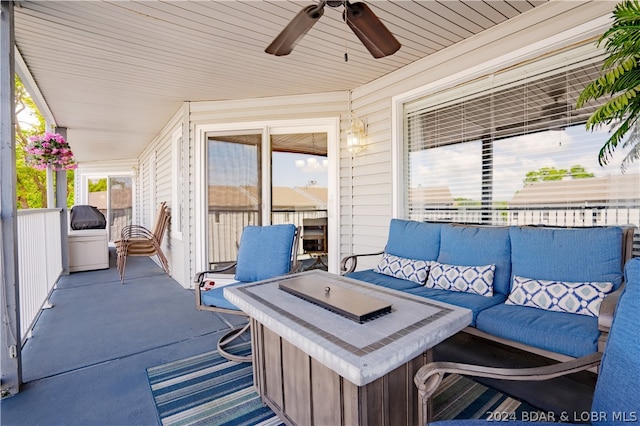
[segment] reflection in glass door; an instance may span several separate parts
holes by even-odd
[[[253,134],[239,134],[209,135],[207,139],[207,195],[208,203],[207,226],[207,253],[208,262],[228,262],[235,261],[237,257],[237,250],[243,228],[248,225],[261,225],[261,204],[262,206],[260,167],[261,132]]]
[[[97,208],[105,217],[108,223],[107,230],[110,242],[114,241],[120,237],[121,229],[132,222],[133,199],[132,194],[132,178],[129,176],[111,176],[107,178],[96,178],[88,180],[88,204]]]
[[[108,186],[109,190],[109,209],[108,213],[109,235],[110,241],[114,241],[120,237],[122,228],[132,223],[133,206],[132,187],[132,177],[127,176],[125,177],[110,177]]]
[[[302,228],[301,242],[299,246],[299,255],[305,269],[314,268],[326,269],[328,249],[328,176],[327,133],[272,134],[270,138],[271,144],[271,216],[273,224],[292,223]]]

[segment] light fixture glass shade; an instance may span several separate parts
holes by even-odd
[[[347,142],[347,147],[350,152],[356,154],[362,151],[365,147],[364,137],[366,132],[366,124],[363,120],[355,119],[352,121],[350,129],[346,132]]]

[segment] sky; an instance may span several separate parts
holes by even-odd
[[[582,124],[560,131],[550,131],[531,134],[494,142],[494,200],[509,201],[516,192],[522,189],[525,176],[530,171],[535,171],[543,167],[551,167],[567,169],[574,165],[580,165],[596,176],[619,175],[621,161],[629,150],[618,148],[609,164],[603,167],[598,164],[598,152],[608,137],[608,131],[587,132]],[[411,186],[438,187],[449,187],[454,198],[480,199],[481,188],[480,161],[480,142],[471,142],[417,152],[412,155],[410,164]],[[640,173],[640,162],[635,161],[626,173]],[[463,176],[463,179],[453,179],[452,176]]]

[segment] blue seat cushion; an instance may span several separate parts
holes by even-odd
[[[471,326],[475,326],[478,315],[484,310],[504,302],[506,298],[504,294],[496,293],[490,297],[483,296],[476,294],[438,289],[419,286],[420,287],[404,290],[408,293],[457,306],[470,309],[473,315]]]
[[[422,286],[412,281],[406,280],[375,272],[372,268],[368,270],[358,271],[347,274],[344,276],[351,278],[393,289],[401,291],[416,288],[421,288]]]
[[[238,282],[218,287],[214,287],[213,289],[205,291],[200,290],[201,292],[201,301],[203,305],[212,306],[233,310],[241,310],[226,299],[224,295],[223,291],[225,287],[231,287],[238,286],[242,284],[247,284],[244,282]]]
[[[441,229],[441,235],[440,250],[437,261],[445,264],[463,266],[479,266],[495,264],[495,271],[493,285],[494,293],[509,295],[511,270],[511,249],[509,227],[487,227],[445,224]]]
[[[296,230],[295,225],[289,224],[261,226],[246,226],[242,233],[238,254],[235,279],[239,281],[252,282],[287,274],[291,268],[292,251]]]
[[[422,222],[400,219],[392,219],[390,223],[389,234],[385,251],[387,253],[404,258],[418,260],[436,260],[440,249],[440,231],[442,224],[436,223]]]
[[[596,317],[560,312],[553,312],[529,307],[501,304],[489,308],[479,313],[476,322],[476,328],[487,333],[503,338],[574,357],[584,356],[597,351],[597,341],[600,334]]]
[[[497,294],[492,297],[487,297],[474,294],[427,288],[414,282],[377,273],[372,270],[365,270],[363,271],[358,271],[345,275],[348,277],[364,281],[370,283],[424,297],[462,307],[472,310],[473,314],[473,319],[471,325],[474,325],[477,315],[482,310],[500,303],[504,302],[506,296],[501,294]]]
[[[635,422],[640,414],[638,410],[640,406],[638,392],[640,388],[640,344],[639,340],[640,320],[640,258],[633,258],[626,263],[625,270],[625,286],[616,309],[615,314],[606,346],[596,386],[592,408],[592,412],[599,412],[618,413],[618,421],[623,424],[623,416],[628,421],[633,417]]]
[[[612,282],[614,290],[620,286],[623,277],[622,260],[622,245],[623,229],[619,227],[585,228],[572,228],[512,227],[510,231],[512,256],[512,274],[533,279],[575,282]]]

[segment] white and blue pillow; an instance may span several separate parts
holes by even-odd
[[[526,306],[545,310],[578,314],[597,317],[599,313],[601,303],[604,298],[613,288],[613,282],[570,282],[546,280],[538,280],[514,275],[512,289],[505,303],[511,305]]]
[[[495,272],[495,264],[480,266],[461,266],[445,264],[437,262],[432,262],[429,276],[426,283],[426,287],[430,288],[461,292],[472,293],[487,297],[493,296],[493,283]]]
[[[415,282],[423,286],[429,273],[430,261],[409,259],[393,255],[388,253],[384,253],[382,258],[374,270],[375,272]]]

